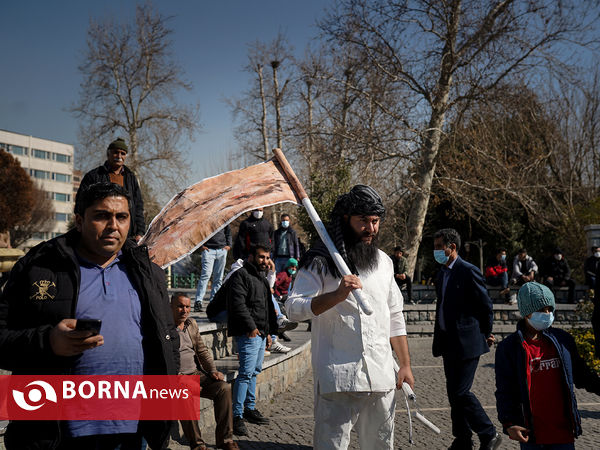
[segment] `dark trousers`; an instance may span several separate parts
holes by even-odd
[[[553,278],[552,282],[546,279],[543,283],[548,287],[555,293],[555,287],[566,286],[568,287],[568,303],[574,303],[574,299],[575,289],[576,285],[574,280],[570,279],[558,278]]]
[[[215,436],[217,446],[222,446],[225,441],[233,441],[233,435],[232,401],[231,390],[231,386],[228,382],[215,380],[202,375],[201,380],[201,397],[207,398],[213,400],[214,404],[214,414],[216,425]],[[199,426],[198,421],[184,421],[180,421],[184,435],[188,440],[192,450],[201,448],[206,444],[202,438]]]
[[[489,439],[495,435],[495,428],[476,397],[470,390],[472,386],[479,360],[479,357],[465,360],[461,360],[449,355],[443,357],[447,393],[451,409],[452,432],[456,439],[466,441],[471,440],[472,432],[476,433],[481,440]]]
[[[406,276],[404,280],[399,280],[401,279],[395,278],[395,279],[399,288],[401,289],[404,284],[406,284],[407,290],[408,302],[412,301],[412,296],[413,298],[412,291],[412,282],[410,277]]]
[[[75,450],[86,449],[93,450],[140,450],[142,447],[142,435],[138,433],[122,433],[111,435],[96,435],[73,438],[65,438],[58,447],[59,450]]]

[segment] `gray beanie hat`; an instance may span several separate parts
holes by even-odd
[[[518,300],[518,307],[522,317],[526,317],[528,315],[541,309],[546,306],[550,306],[555,311],[555,300],[554,295],[548,287],[542,284],[535,282],[527,282],[519,289],[517,298]]]

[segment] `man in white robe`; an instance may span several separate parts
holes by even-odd
[[[361,449],[393,449],[395,390],[401,388],[403,381],[414,387],[403,314],[403,299],[394,277],[393,263],[389,257],[376,246],[380,222],[386,213],[380,197],[370,186],[356,185],[350,192],[339,197],[332,212],[328,230],[337,248],[353,274],[341,277],[323,243],[319,242],[302,258],[293,288],[286,302],[286,308],[291,321],[312,320],[312,360],[314,383],[314,401],[315,415],[314,448],[318,450],[348,448],[352,427],[357,432]],[[361,288],[374,310],[372,315],[366,315],[359,307],[351,291]],[[397,356],[398,364],[394,361],[393,352]]]

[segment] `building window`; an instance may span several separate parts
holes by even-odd
[[[69,202],[71,201],[71,197],[70,194],[60,193],[54,193],[53,198],[54,200],[62,202]]]
[[[53,173],[53,180],[61,182],[66,182],[70,183],[71,181],[71,175],[59,173]]]
[[[51,159],[51,154],[52,153],[37,149],[33,149],[33,155],[35,158],[44,159]]]
[[[66,163],[70,163],[71,161],[71,156],[57,153],[53,153],[54,160],[58,162]]]
[[[32,239],[40,240],[44,240],[47,239],[46,233],[44,232],[34,232],[32,235]]]
[[[70,218],[70,214],[66,213],[55,213],[55,217],[56,221],[63,222],[67,222]]]
[[[51,173],[43,170],[31,169],[30,170],[30,175],[38,179],[50,179],[51,177]]]
[[[3,145],[7,148],[9,152],[16,155],[20,155],[22,156],[27,155],[27,148],[26,148],[19,146],[14,145],[0,144]]]

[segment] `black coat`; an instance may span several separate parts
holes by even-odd
[[[244,259],[248,256],[251,244],[256,244],[258,243],[271,245],[273,240],[273,228],[270,222],[263,217],[260,220],[251,215],[249,217],[240,223],[239,231],[234,245],[233,252],[234,259]]]
[[[433,356],[451,356],[460,359],[471,359],[490,351],[486,340],[492,332],[493,318],[493,307],[485,286],[483,277],[478,268],[458,257],[450,273],[443,302],[444,316],[446,327],[445,331],[440,328],[439,319],[441,313],[442,297],[443,270],[439,270],[436,282],[437,299],[433,346]]]
[[[128,192],[131,197],[131,208],[130,212],[131,218],[131,224],[129,232],[129,236],[144,235],[146,230],[144,218],[144,206],[141,193],[138,182],[133,172],[127,166],[123,166],[124,185],[124,189]],[[107,162],[105,164],[94,169],[85,174],[80,184],[78,191],[93,184],[103,182],[110,182],[109,172]]]
[[[264,336],[275,333],[278,328],[276,315],[271,297],[271,290],[267,280],[258,270],[254,264],[245,262],[243,267],[237,270],[226,283],[227,290],[226,294],[228,318],[228,336],[242,336],[256,329]]]
[[[73,230],[66,234],[40,244],[29,251],[14,267],[0,299],[0,368],[11,370],[14,374],[55,375],[69,373],[77,357],[57,357],[52,351],[49,340],[50,331],[57,323],[66,318],[74,318],[77,304],[80,282],[80,267],[74,251],[79,239],[79,233]],[[153,375],[164,374],[177,375],[179,367],[179,337],[172,318],[163,270],[150,262],[146,246],[138,247],[127,240],[123,248],[122,259],[126,265],[129,277],[138,294],[142,309],[142,332],[146,374]],[[60,438],[60,423],[53,421],[34,422],[28,421],[14,421],[9,424],[5,438],[6,448],[36,448],[53,449],[58,445]],[[168,436],[170,421],[140,421],[140,429],[152,448],[160,448]]]

